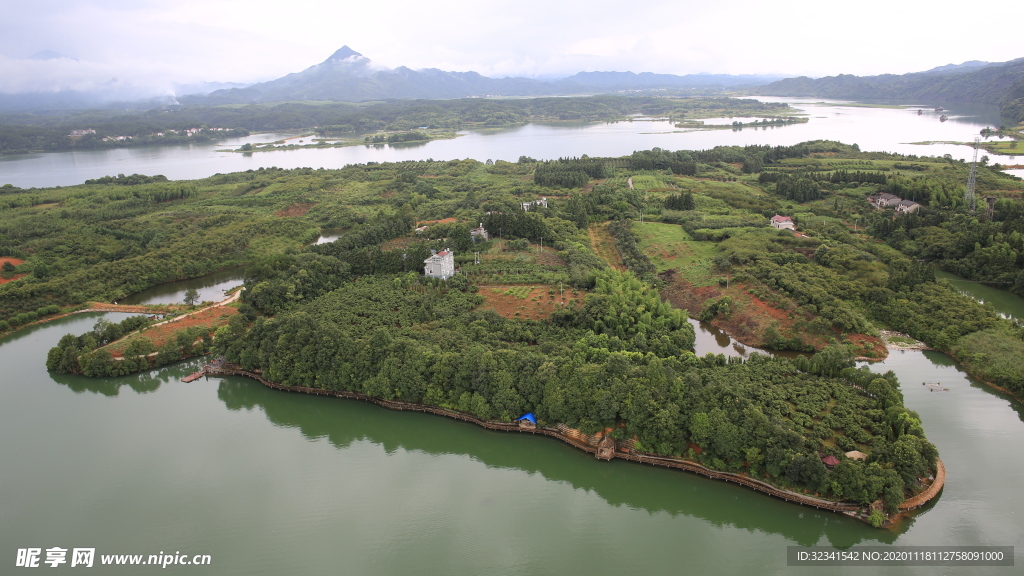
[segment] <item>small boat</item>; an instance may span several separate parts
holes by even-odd
[[[917,115],[923,115],[923,111],[922,109],[918,109],[917,111]]]
[[[948,119],[949,118],[945,115],[943,115],[939,118],[941,122],[946,122]]]
[[[944,110],[944,108],[940,106],[938,106],[934,108],[934,111],[939,112],[945,111]]]

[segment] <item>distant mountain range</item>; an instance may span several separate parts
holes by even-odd
[[[769,96],[805,96],[857,100],[912,100],[924,103],[971,102],[995,104],[1001,106],[1003,115],[1017,122],[1024,122],[1024,57],[1004,63],[995,63],[974,61],[934,68],[928,71],[901,75],[856,76],[842,75],[814,79],[807,77],[789,78],[756,88],[757,94]]]
[[[519,77],[493,78],[474,72],[451,72],[433,68],[413,70],[404,66],[392,69],[379,65],[345,45],[321,63],[274,80],[250,85],[215,83],[173,86],[173,91],[155,98],[152,90],[143,95],[137,87],[126,86],[114,79],[91,92],[45,92],[0,94],[0,110],[61,110],[104,107],[143,109],[166,105],[206,105],[262,103],[290,101],[342,101],[355,102],[377,100],[438,99],[497,96],[540,96],[579,95],[629,91],[740,90],[767,96],[804,96],[858,100],[893,100],[940,104],[944,102],[980,102],[1000,105],[1006,117],[1024,123],[1024,58],[1002,63],[972,61],[936,67],[922,72],[899,75],[858,76],[841,75],[815,79],[807,77],[786,78],[780,75],[670,74],[619,72],[580,72],[569,77],[549,80]],[[51,50],[34,54],[33,59],[70,58]]]
[[[207,105],[309,100],[361,101],[387,99],[443,99],[494,96],[532,96],[597,93],[630,90],[712,88],[732,88],[763,85],[783,77],[778,75],[744,75],[694,74],[682,76],[665,74],[622,72],[582,72],[567,78],[549,81],[521,77],[491,78],[475,72],[452,72],[433,69],[413,70],[404,66],[390,69],[376,65],[368,58],[345,45],[323,62],[296,73],[243,88],[220,90],[204,96],[181,97],[181,102]]]

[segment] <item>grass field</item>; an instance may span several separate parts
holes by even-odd
[[[640,238],[640,248],[660,272],[671,269],[678,269],[684,277],[696,286],[710,285],[714,277],[711,260],[716,253],[715,243],[711,242],[693,240],[682,227],[675,224],[645,223],[635,225],[634,230]]]
[[[507,318],[538,320],[547,319],[553,311],[564,306],[580,305],[587,292],[583,290],[578,290],[566,285],[560,295],[558,285],[504,285],[481,287],[479,293],[483,296],[485,301],[481,308],[493,310]]]
[[[1002,141],[997,141],[989,142],[983,145],[986,150],[992,153],[1000,154],[1013,155],[1024,154],[1024,140],[1006,140]]]

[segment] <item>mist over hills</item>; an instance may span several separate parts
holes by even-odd
[[[248,104],[293,101],[322,101],[355,102],[380,100],[447,99],[494,96],[525,97],[596,94],[618,92],[739,90],[766,96],[802,96],[862,100],[915,100],[923,103],[976,102],[999,105],[1010,120],[1024,121],[1024,58],[1002,63],[974,60],[901,75],[856,76],[843,74],[821,78],[752,74],[738,75],[706,73],[679,75],[645,72],[589,71],[562,78],[488,77],[475,72],[455,72],[431,68],[416,70],[403,66],[391,69],[378,64],[346,45],[322,62],[273,80],[250,85],[221,82],[206,82],[188,85],[174,84],[159,90],[112,80],[91,89],[41,92],[0,93],[0,111],[50,111],[95,108],[145,109],[168,105],[197,105]],[[42,51],[31,58],[42,60],[78,61],[54,51]]]
[[[404,66],[392,69],[376,65],[371,60],[347,46],[343,46],[326,60],[303,71],[243,88],[216,91],[204,97],[183,97],[181,102],[210,105],[301,100],[324,100],[361,101],[387,99],[447,99],[480,96],[534,96],[584,94],[628,90],[707,88],[730,88],[762,85],[783,77],[778,75],[748,75],[694,74],[682,76],[667,74],[620,72],[581,72],[567,78],[549,81],[522,77],[490,78],[475,72],[452,72],[433,68],[413,70]]]
[[[758,93],[767,96],[800,96],[860,100],[915,100],[924,103],[973,102],[999,105],[1004,116],[1015,122],[1024,122],[1024,57],[1004,63],[994,63],[974,61],[934,68],[928,71],[898,75],[857,76],[844,74],[815,79],[807,77],[788,78],[757,88]]]

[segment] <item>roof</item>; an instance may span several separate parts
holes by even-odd
[[[518,421],[516,422],[523,420],[527,420],[536,425],[537,421],[535,415],[531,412],[532,413],[527,413],[515,420]]]
[[[835,456],[831,455],[826,456],[821,459],[823,463],[828,466],[834,466],[839,464],[839,460]]]
[[[447,250],[443,250],[439,252],[438,251],[437,256],[446,256],[451,253]]]
[[[771,218],[772,221],[792,221],[791,217],[787,216],[776,215]]]
[[[899,204],[899,205],[906,206],[911,207],[909,206],[914,206],[918,205],[917,203],[909,200],[902,200]]]
[[[850,459],[861,460],[865,460],[868,456],[862,452],[856,450],[845,452],[845,456]]]

